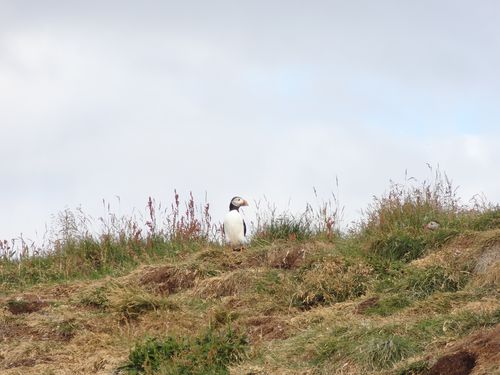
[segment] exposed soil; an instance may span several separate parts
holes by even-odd
[[[37,358],[26,358],[7,363],[5,367],[7,369],[11,369],[21,367],[33,367],[38,364],[43,363],[49,363],[53,361],[51,358],[47,357],[41,357]]]
[[[155,292],[163,294],[172,294],[184,289],[188,289],[194,286],[196,280],[199,276],[199,272],[195,270],[181,269],[169,266],[163,266],[161,267],[155,268],[145,273],[140,280],[140,284]]]
[[[303,264],[305,257],[305,249],[301,247],[294,248],[285,248],[270,252],[268,257],[269,261],[269,265],[274,268],[285,269],[293,269],[298,267]]]
[[[14,338],[18,338],[19,339],[33,336],[37,333],[33,329],[25,324],[16,321],[8,322],[0,321],[0,340],[4,341],[8,341]]]
[[[0,321],[0,340],[6,342],[13,340],[49,341],[47,340],[62,341],[68,341],[72,339],[74,335],[74,332],[67,330],[58,330],[57,327],[50,329],[39,327],[33,327],[18,321]]]
[[[379,297],[372,297],[358,304],[355,311],[358,314],[364,314],[366,310],[372,307],[374,307],[378,305]]]
[[[46,301],[42,300],[36,295],[23,295],[25,296],[20,296],[13,299],[7,300],[6,305],[7,309],[14,315],[21,314],[36,312],[49,305]]]
[[[285,339],[289,337],[288,332],[288,327],[287,323],[282,320],[276,318],[271,316],[257,316],[259,317],[254,317],[247,320],[246,323],[248,327],[248,333],[252,342],[266,340]]]
[[[469,375],[476,364],[476,358],[474,354],[466,351],[461,351],[459,352],[441,357],[429,371],[428,375]]]
[[[491,370],[495,365],[500,372],[500,325],[498,325],[492,330],[483,330],[467,337],[450,347],[450,353],[440,358],[430,370],[429,375],[433,375],[442,374],[446,375],[479,374],[490,374]]]

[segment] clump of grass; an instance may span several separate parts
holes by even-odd
[[[296,215],[286,211],[281,213],[277,213],[277,208],[267,202],[267,209],[261,210],[261,206],[260,202],[256,202],[257,211],[258,211],[253,237],[254,243],[272,242],[277,240],[296,241],[302,241],[307,240],[313,237],[320,237],[328,240],[339,237],[341,233],[339,225],[342,219],[343,209],[340,205],[336,195],[332,193],[332,199],[325,201],[319,201],[316,189],[314,189],[314,193],[316,200],[316,206],[307,203],[304,211]]]
[[[441,228],[435,231],[425,231],[421,233],[412,233],[401,229],[392,232],[379,234],[379,236],[370,240],[369,248],[371,253],[391,260],[399,260],[404,262],[408,262],[420,258],[425,254],[426,250],[438,247],[443,245],[452,238],[456,237],[459,233],[458,229]]]
[[[391,182],[389,191],[380,198],[375,198],[365,213],[365,217],[359,225],[357,233],[364,243],[368,253],[386,257],[392,260],[401,260],[406,262],[419,258],[430,249],[441,246],[465,229],[484,230],[497,227],[500,220],[500,207],[484,204],[475,204],[472,209],[461,203],[451,182],[446,175],[437,170],[430,181],[425,181],[419,185],[414,178],[407,178],[403,184]],[[437,230],[428,230],[425,225],[431,221],[437,221],[440,225]]]
[[[110,305],[110,301],[108,295],[108,288],[104,286],[101,286],[94,289],[86,291],[80,295],[79,303],[82,305],[92,307],[104,311],[108,309]]]
[[[399,260],[408,261],[419,258],[423,253],[426,247],[426,240],[421,236],[415,236],[402,232],[392,233],[376,239],[369,245],[372,252],[380,256],[393,260]]]
[[[224,330],[216,331],[210,328],[200,336],[192,338],[188,337],[180,338],[169,336],[163,339],[153,338],[148,338],[143,342],[136,345],[129,355],[129,362],[120,368],[131,374],[139,374],[143,373],[152,374],[229,374],[228,366],[243,360],[248,343],[246,337],[233,330],[229,326]]]
[[[454,221],[463,208],[456,194],[456,190],[446,175],[437,170],[431,181],[426,181],[417,185],[415,178],[406,178],[404,184],[391,182],[389,191],[380,198],[374,198],[374,202],[370,205],[366,213],[366,219],[361,228],[365,234],[372,235],[395,232],[399,230],[416,233],[421,233],[426,223],[433,220],[445,225]]]
[[[377,303],[365,309],[364,313],[368,315],[373,315],[388,316],[411,305],[416,301],[424,299],[436,293],[451,293],[456,292],[464,288],[470,277],[470,273],[464,271],[448,269],[440,266],[432,266],[424,268],[418,268],[408,265],[403,268],[398,268],[387,271],[376,281],[373,290],[383,295]]]
[[[475,329],[493,326],[500,323],[500,309],[491,311],[479,312],[465,311],[461,311],[457,313],[445,314],[439,316],[423,319],[408,327],[406,333],[420,342],[420,345],[423,349],[427,342],[441,336],[462,336],[471,332]]]
[[[280,248],[274,251],[267,251],[267,259],[269,266],[279,269],[291,269],[299,267],[303,263],[305,259],[306,251],[303,247],[295,247],[285,246],[287,247]]]
[[[417,353],[419,349],[414,340],[410,337],[395,334],[392,329],[372,329],[360,328],[354,329],[346,327],[337,327],[331,331],[327,339],[319,343],[317,355],[313,362],[320,363],[327,361],[333,361],[339,363],[343,363],[346,361],[354,361],[360,365],[365,369],[372,370],[386,369],[403,360]]]
[[[136,345],[129,355],[129,363],[121,368],[128,371],[129,374],[135,374],[144,373],[147,371],[158,371],[163,362],[170,360],[175,354],[183,350],[184,346],[182,342],[178,342],[175,337],[168,337],[162,340],[152,337],[150,338],[146,338],[143,342]]]
[[[228,309],[222,306],[217,306],[212,310],[210,322],[211,322],[211,326],[216,327],[227,325],[229,325],[233,322],[239,318],[239,312]]]
[[[473,230],[480,231],[495,229],[500,228],[500,205],[490,205],[486,204],[472,212],[470,220],[468,224],[468,228]]]
[[[390,316],[396,312],[405,308],[411,305],[411,300],[407,297],[401,294],[398,294],[390,296],[381,299],[376,303],[372,306],[365,308],[362,314],[369,315]]]
[[[255,283],[255,291],[259,293],[275,294],[276,290],[282,282],[282,274],[277,270],[272,269],[268,271],[259,278]]]
[[[376,197],[365,213],[365,218],[359,225],[357,234],[362,241],[368,254],[374,254],[393,260],[408,262],[421,257],[434,248],[440,247],[465,230],[486,230],[500,227],[500,207],[480,202],[476,199],[472,208],[461,203],[451,182],[446,175],[437,170],[431,179],[420,184],[413,178],[406,178],[403,184],[391,182],[389,191],[380,198]],[[425,225],[431,221],[435,221],[440,224],[438,228],[430,231]]]
[[[248,272],[248,270],[237,270],[221,275],[223,276],[216,276],[205,279],[197,283],[193,290],[194,294],[200,297],[207,298],[217,298],[235,295],[247,289],[253,282],[256,276],[258,276],[259,272]]]
[[[416,351],[416,345],[410,338],[391,334],[387,335],[382,334],[367,341],[360,349],[360,361],[365,362],[367,367],[371,369],[380,369],[392,367],[396,363],[413,355]]]
[[[306,269],[300,279],[299,290],[293,297],[292,304],[298,307],[306,309],[319,305],[345,301],[350,298],[358,297],[364,294],[367,288],[369,276],[372,272],[372,268],[366,264],[362,263],[353,264],[343,258],[338,257],[325,260],[320,263],[314,263],[310,269]]]
[[[427,268],[408,268],[405,272],[405,277],[399,281],[399,285],[401,288],[409,292],[414,298],[419,299],[424,298],[436,292],[454,292],[463,288],[468,280],[469,273],[463,272],[452,272],[439,266],[432,266]]]
[[[305,215],[297,218],[289,214],[284,214],[277,217],[271,217],[270,221],[264,223],[254,235],[252,239],[259,241],[265,240],[270,242],[278,240],[295,240],[302,241],[311,238],[314,233],[311,223]]]
[[[111,292],[109,299],[110,307],[124,320],[132,320],[136,319],[143,314],[150,311],[155,311],[159,309],[176,309],[176,305],[170,302],[167,298],[151,294],[144,291],[144,290],[132,287],[119,286],[117,285]]]

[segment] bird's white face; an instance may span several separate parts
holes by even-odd
[[[248,206],[248,202],[244,199],[240,197],[236,197],[231,200],[232,205],[233,205],[237,207]]]

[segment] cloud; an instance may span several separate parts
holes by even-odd
[[[405,3],[390,1],[374,3],[312,2],[305,8],[301,2],[174,2],[147,1],[142,3],[119,1],[74,3],[56,2],[7,2],[0,18],[0,135],[2,139],[0,201],[4,214],[0,215],[0,238],[42,229],[52,213],[78,205],[98,216],[101,199],[111,200],[120,195],[123,209],[143,208],[149,194],[168,203],[175,187],[185,196],[190,189],[200,198],[207,192],[216,217],[222,217],[229,199],[237,193],[252,200],[266,196],[281,207],[300,211],[313,198],[313,187],[327,200],[338,176],[340,198],[349,219],[356,218],[373,196],[383,193],[390,179],[403,180],[405,170],[422,180],[428,176],[426,164],[440,165],[460,187],[465,198],[482,191],[494,201],[500,201],[494,171],[500,160],[496,151],[500,136],[496,126],[498,119],[500,49],[495,37],[500,31],[495,18],[497,2],[485,2],[480,9],[469,1],[437,3],[433,2]]]

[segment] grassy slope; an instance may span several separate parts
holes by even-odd
[[[183,249],[176,256],[151,258],[149,263],[123,270],[121,276],[37,283],[33,285],[6,284],[0,295],[0,370],[1,374],[109,374],[127,362],[131,349],[147,337],[164,338],[168,336],[189,340],[202,335],[210,327],[216,331],[232,330],[247,337],[248,343],[243,361],[231,364],[230,372],[236,374],[376,374],[383,373],[400,374],[423,373],[440,357],[467,347],[476,358],[475,374],[500,373],[498,350],[500,303],[498,299],[499,276],[500,229],[468,230],[448,236],[444,228],[440,239],[431,246],[427,243],[423,254],[411,258],[372,255],[376,246],[367,238],[280,240],[255,243],[240,254],[215,245],[198,246],[196,250]],[[170,362],[156,373],[168,373]],[[438,234],[431,233],[419,238],[439,238]]]

